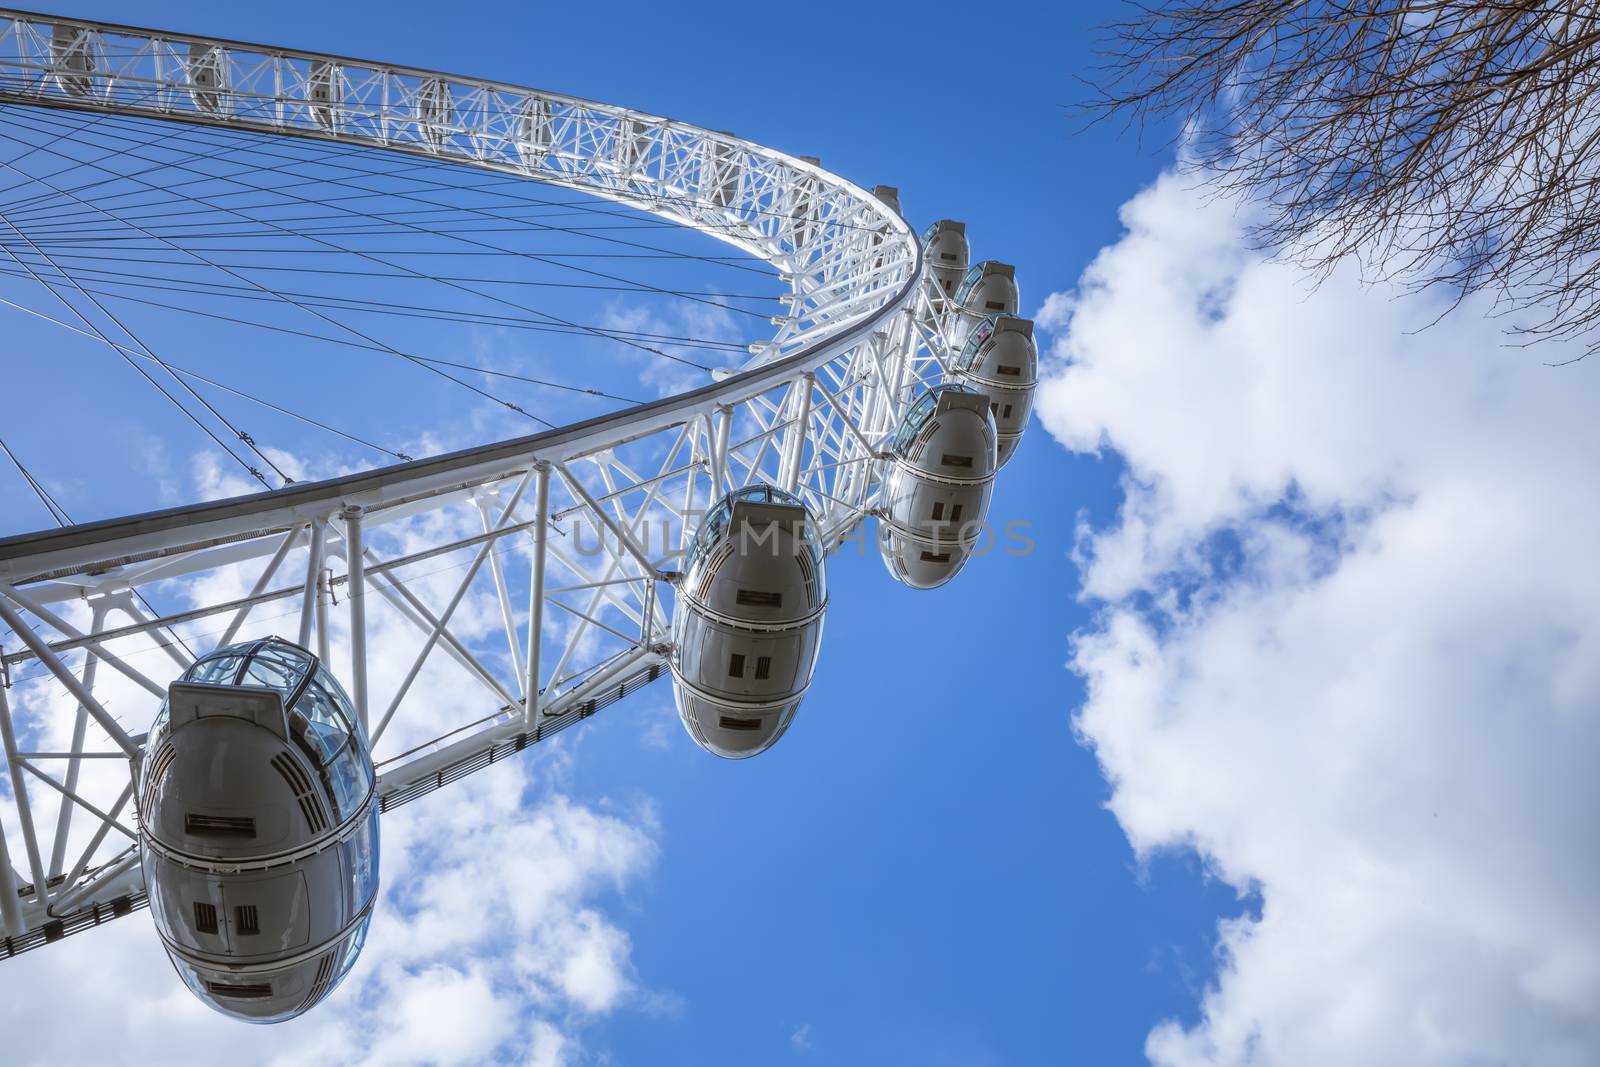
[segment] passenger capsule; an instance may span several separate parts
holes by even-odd
[[[741,151],[737,145],[708,138],[703,143],[700,176],[700,197],[716,207],[732,209],[737,201],[742,176]]]
[[[437,78],[425,80],[419,85],[416,98],[416,116],[418,125],[427,143],[436,149],[442,146],[449,138],[454,120],[454,109],[452,95],[449,85],[442,80]]]
[[[632,176],[648,155],[651,145],[649,125],[639,120],[619,118],[613,140],[613,156],[619,173],[625,177]]]
[[[267,1023],[291,1019],[326,998],[350,970],[364,941],[378,885],[378,808],[367,738],[343,690],[313,655],[286,641],[272,638],[220,648],[199,660],[172,686],[150,732],[139,766],[139,846],[152,915],[169,957],[184,982],[209,1006],[240,1021]]]
[[[996,465],[996,428],[987,397],[957,384],[944,384],[924,393],[910,408],[891,439],[884,473],[879,528],[879,548],[889,572],[901,583],[921,590],[946,584],[962,568],[983,533]]]
[[[983,319],[970,332],[951,366],[949,380],[966,385],[988,396],[997,432],[997,466],[1003,466],[1014,453],[1027,424],[1037,380],[1037,354],[1032,321],[1009,315],[996,315]]]
[[[969,265],[969,250],[965,232],[965,223],[952,220],[940,220],[928,227],[922,235],[925,260],[930,275],[945,298],[953,297]]]
[[[793,223],[792,245],[798,253],[807,250],[817,230],[815,216],[818,210],[818,185],[816,177],[811,173],[800,171],[795,174],[786,194],[783,215]],[[814,166],[820,166],[820,157],[802,156],[801,160]]]
[[[524,163],[530,165],[538,165],[551,150],[553,125],[549,104],[541,97],[529,97],[519,111],[517,151]]]
[[[222,109],[221,90],[225,89],[226,67],[221,51],[217,46],[203,43],[194,43],[189,46],[187,72],[191,98],[199,110],[215,113]]]
[[[818,532],[808,511],[797,497],[764,483],[734,491],[712,508],[695,535],[677,591],[672,659],[675,700],[687,730],[702,748],[724,758],[746,758],[768,749],[787,729],[810,683],[817,658],[827,600],[823,556]]]
[[[897,215],[902,214],[897,187],[882,185],[873,187],[872,195]],[[886,229],[873,232],[869,238],[872,248],[880,248],[887,242],[890,231]],[[869,269],[875,271],[884,265],[887,256],[880,254],[872,258]]]
[[[975,264],[968,269],[956,291],[954,298],[957,314],[952,331],[952,350],[959,353],[972,329],[986,317],[996,314],[1017,315],[1019,305],[1019,298],[1013,266],[990,260]]]
[[[52,60],[57,70],[56,80],[62,91],[71,96],[80,97],[87,96],[93,87],[92,75],[96,68],[93,30],[64,24],[55,24],[52,29],[51,42]]]
[[[305,97],[311,105],[309,109],[314,120],[326,130],[334,130],[337,124],[338,106],[342,100],[340,70],[330,61],[317,61],[311,65],[305,88]]]

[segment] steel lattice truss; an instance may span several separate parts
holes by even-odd
[[[0,540],[0,620],[16,634],[1,651],[0,723],[12,797],[0,800],[0,952],[9,956],[143,906],[129,765],[171,678],[204,652],[279,619],[344,675],[375,743],[384,811],[521,749],[666,675],[674,566],[701,513],[726,490],[761,479],[800,493],[831,549],[856,532],[877,501],[879,447],[924,379],[936,378],[945,359],[936,288],[925,282],[921,250],[889,191],[871,194],[815,165],[732,136],[631,110],[517,87],[327,56],[0,11],[0,100],[330,140],[450,160],[600,195],[717,237],[773,265],[793,290],[772,341],[754,346],[744,368],[693,391],[549,432],[319,483]],[[476,693],[477,716],[447,722],[413,684],[442,665]],[[378,622],[408,632],[403,661],[378,671]],[[469,630],[459,626],[462,604],[493,605]],[[5,831],[19,830],[22,855],[7,855]],[[30,736],[66,738],[48,750],[23,742]]]

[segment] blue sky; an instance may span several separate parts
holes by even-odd
[[[1566,772],[1568,754],[1596,753],[1594,627],[1577,605],[1600,584],[1581,538],[1599,527],[1593,495],[1533,491],[1593,481],[1577,471],[1523,479],[1526,464],[1595,454],[1596,440],[1573,407],[1596,388],[1590,367],[1553,380],[1500,349],[1476,305],[1416,340],[1412,330],[1439,308],[1396,302],[1341,275],[1311,301],[1302,278],[1249,252],[1230,207],[1203,203],[1168,177],[1161,139],[1079,127],[1066,111],[1093,56],[1090,29],[1118,5],[956,6],[698,6],[690,13],[648,5],[482,4],[455,20],[427,4],[82,3],[69,13],[439,68],[625,103],[810,156],[863,185],[896,184],[911,222],[964,218],[975,256],[1015,262],[1025,314],[1047,306],[1052,383],[1038,419],[998,483],[992,516],[1029,523],[1030,554],[990,553],[944,590],[917,594],[890,582],[872,546],[835,555],[822,666],[795,729],[759,760],[726,764],[696,750],[673,719],[665,686],[603,715],[531,765],[523,808],[545,813],[560,797],[649,837],[641,859],[572,885],[578,926],[590,908],[624,936],[631,993],[603,1011],[565,1013],[530,995],[528,1009],[576,1034],[583,1062],[671,1064],[1415,1063],[1579,1063],[1600,1039],[1581,1017],[1600,943],[1578,890],[1595,882],[1592,787]],[[157,490],[158,475],[96,487],[92,451],[55,450],[59,427],[22,420],[5,431],[18,450],[58,458],[55,483],[88,516]],[[1547,811],[1497,760],[1500,711],[1509,706],[1534,725],[1516,748],[1526,765],[1552,768]],[[1502,690],[1516,633],[1557,633],[1548,689]],[[1411,832],[1412,810],[1483,784],[1482,818]],[[16,480],[0,475],[5,532],[44,525]],[[1524,843],[1482,899],[1458,893],[1511,836]],[[1507,549],[1503,585],[1480,571],[1466,528]],[[1492,522],[1446,506],[1515,492],[1521,508]],[[138,422],[104,397],[82,412],[129,436]],[[1568,581],[1559,589],[1521,561],[1535,547]],[[187,483],[192,443],[173,440],[171,476]],[[1548,930],[1503,901],[1544,901]],[[1476,427],[1503,432],[1504,454],[1483,455]],[[513,423],[484,416],[469,432],[519,432]],[[283,1037],[248,1033],[264,1061]],[[1459,375],[1440,385],[1429,361],[1449,359]],[[1441,999],[1413,1006],[1410,990],[1431,983]],[[516,366],[540,365],[519,342]],[[383,431],[376,403],[361,424]]]
[[[641,984],[680,998],[681,1008],[667,1013],[621,1010],[585,1039],[620,1063],[744,1063],[818,1057],[830,1063],[879,1062],[897,1053],[925,1063],[1033,1063],[1064,1059],[1133,1064],[1157,1020],[1191,1011],[1209,962],[1217,915],[1239,910],[1233,891],[1203,879],[1199,863],[1183,856],[1137,862],[1113,819],[1102,810],[1106,789],[1090,754],[1074,741],[1069,719],[1080,685],[1065,668],[1068,635],[1087,620],[1071,597],[1076,522],[1106,522],[1117,500],[1115,462],[1070,456],[1036,427],[1001,480],[993,513],[1025,521],[1037,545],[1024,559],[997,550],[935,594],[918,594],[893,585],[872,551],[849,547],[830,564],[840,592],[830,613],[823,666],[799,727],[765,757],[747,764],[722,764],[675,735],[664,749],[636,739],[669,698],[664,689],[589,725],[567,786],[575,800],[597,804],[647,797],[657,807],[661,855],[651,875],[616,904],[628,911],[633,958]],[[165,4],[80,4],[70,13],[372,57],[522,82],[622,103],[730,131],[800,153],[865,184],[897,184],[914,225],[940,217],[965,219],[977,256],[1014,260],[1026,310],[1069,284],[1093,251],[1116,234],[1116,205],[1157,170],[1161,157],[1098,131],[1078,137],[1062,106],[1079,94],[1071,76],[1087,59],[1088,9],[1036,8],[973,32],[960,8],[923,7],[915,18],[852,6],[810,9],[811,30],[791,30],[792,15],[746,5],[700,7],[689,17],[648,5],[610,6],[602,27],[566,7],[484,3],[471,21],[439,21],[437,6],[284,4],[258,8]],[[39,463],[40,427],[8,426],[8,438],[65,485],[79,513],[108,514],[92,476],[56,450]],[[12,478],[4,479],[9,530],[44,522]],[[180,442],[181,427],[154,422]]]

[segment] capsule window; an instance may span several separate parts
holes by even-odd
[[[954,523],[960,521],[963,508],[962,504],[957,503],[951,506],[950,522]]]
[[[239,837],[254,838],[256,835],[254,819],[249,817],[233,817],[192,813],[185,813],[185,834],[192,836],[217,837]]]
[[[941,459],[941,464],[945,466],[952,467],[971,468],[973,464],[972,456],[944,454]]]
[[[256,935],[260,933],[257,906],[253,905],[236,906],[235,913],[235,932],[242,935]]]
[[[936,553],[925,550],[920,553],[920,561],[935,563],[948,563],[951,559],[951,553],[947,552]]]
[[[943,519],[944,505],[943,501],[937,501],[932,504],[931,520],[936,521],[940,521]]]
[[[736,604],[743,606],[757,606],[778,608],[782,606],[782,593],[774,592],[740,589],[736,593]]]
[[[204,984],[208,993],[217,997],[233,999],[269,999],[272,995],[271,983],[241,983],[237,984],[208,981]]]
[[[197,932],[211,934],[218,934],[218,917],[216,907],[211,903],[196,901],[194,905],[194,925]]]
[[[744,666],[745,658],[743,654],[731,654],[730,660],[729,673],[730,677],[744,677]]]
[[[755,731],[760,729],[762,724],[760,719],[751,719],[726,716],[721,716],[719,720],[720,727],[724,729],[742,731]]]
[[[767,680],[770,676],[771,656],[758,656],[756,661],[754,677],[757,680]]]
[[[1006,404],[1003,410],[1003,417],[1010,418],[1012,414],[1013,406],[1012,404]]]

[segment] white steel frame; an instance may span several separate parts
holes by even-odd
[[[636,111],[521,87],[311,53],[0,10],[0,102],[54,106],[357,144],[458,162],[602,196],[714,236],[772,265],[793,288],[772,340],[755,346],[744,368],[688,392],[549,432],[323,482],[0,540],[0,617],[21,645],[0,650],[0,728],[12,797],[0,799],[0,959],[143,906],[130,787],[89,797],[77,785],[85,760],[134,758],[168,681],[191,661],[172,635],[214,623],[195,652],[252,635],[251,612],[278,601],[297,608],[299,642],[327,655],[331,612],[344,610],[350,649],[339,667],[374,738],[383,811],[537,742],[666,674],[674,559],[709,503],[728,489],[762,479],[799,493],[817,517],[830,550],[853,533],[877,503],[879,446],[923,381],[937,378],[946,348],[917,238],[893,205],[816,165],[733,136]],[[21,668],[43,669],[76,706],[71,747],[50,753],[24,748],[12,677]],[[486,715],[468,724],[434,723],[405,695],[432,657],[449,658],[481,689]],[[374,702],[367,615],[381,604],[425,634],[421,653],[387,700]],[[479,532],[384,555],[384,532],[439,515],[471,514]],[[450,626],[457,608],[471,591],[492,591],[503,632],[491,640],[465,638]],[[406,584],[407,567],[443,558],[465,568],[448,601],[431,604]],[[229,568],[250,576],[247,596],[211,603],[198,592],[204,579]],[[148,698],[142,707],[105,708],[96,696],[108,675],[133,684]],[[384,737],[397,721],[430,739],[387,752]],[[134,597],[140,593],[190,606],[152,617]],[[127,654],[139,642],[171,665]],[[598,553],[579,552],[584,534],[601,538]],[[8,855],[5,833],[15,830],[22,855]]]

